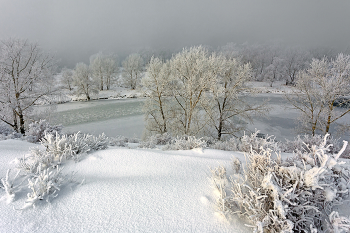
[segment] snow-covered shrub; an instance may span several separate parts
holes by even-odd
[[[112,146],[116,146],[125,147],[127,142],[128,142],[128,138],[119,135],[119,136],[114,137],[110,137],[109,140],[109,145]]]
[[[7,135],[15,133],[15,130],[8,125],[2,122],[0,124],[0,135],[7,136]]]
[[[99,150],[108,148],[109,141],[107,137],[103,134],[97,137],[92,135],[77,133],[68,136],[66,135],[59,135],[56,131],[56,135],[50,134],[46,134],[41,140],[41,144],[47,149],[43,150],[36,148],[32,148],[30,152],[30,156],[20,159],[20,162],[18,168],[22,170],[24,173],[37,175],[38,170],[39,166],[42,169],[51,167],[55,167],[61,164],[65,160],[70,160],[79,161],[81,156],[91,150]]]
[[[54,150],[42,150],[38,148],[31,148],[30,153],[30,155],[19,160],[19,164],[17,168],[21,170],[24,174],[31,175],[36,175],[38,172],[38,168],[44,168],[55,167],[60,164],[65,156],[66,151],[61,150],[57,148]]]
[[[329,228],[331,233],[350,232],[350,219],[342,216],[339,216],[339,213],[335,211],[334,211],[329,215],[329,219],[328,228]]]
[[[227,197],[226,196],[226,189],[229,183],[229,181],[226,174],[226,168],[222,166],[219,166],[219,167],[211,169],[212,179],[214,184],[215,192],[216,190],[218,196],[216,205],[221,214],[226,215],[226,207],[228,203],[229,202],[226,202]]]
[[[274,157],[271,148],[263,148],[258,152],[252,149],[246,156],[247,160],[242,174],[231,177],[229,185],[224,188],[216,184],[227,181],[226,170],[220,168],[220,176],[213,174],[214,186],[219,193],[218,200],[219,211],[225,215],[237,214],[251,221],[256,232],[322,232],[333,229],[342,230],[347,228],[345,218],[332,215],[333,206],[342,203],[343,199],[349,197],[349,178],[350,172],[338,160],[348,144],[345,141],[339,153],[334,155],[328,153],[329,148],[326,144],[328,135],[326,135],[322,143],[310,146],[308,151],[300,152],[292,160],[282,161],[279,153]],[[333,227],[328,227],[324,220],[329,218]],[[334,227],[337,221],[342,223],[344,228]],[[237,161],[233,161],[232,168],[236,167]]]
[[[39,148],[32,148],[29,156],[25,156],[19,160],[18,170],[24,174],[25,178],[28,178],[28,186],[31,190],[31,193],[28,193],[28,197],[23,209],[28,207],[35,206],[36,201],[46,199],[46,202],[57,196],[56,192],[59,191],[61,185],[67,182],[70,182],[67,177],[62,175],[62,168],[59,166],[66,160],[71,160],[79,161],[80,157],[89,151],[106,149],[110,143],[109,139],[103,134],[96,137],[92,135],[76,133],[71,135],[60,135],[57,131],[54,135],[50,133],[45,133],[44,137],[41,140],[41,144],[45,147],[45,151]],[[1,180],[8,197],[8,200],[13,200],[16,190],[22,187],[20,184],[16,186],[13,185],[17,175],[12,183],[10,180],[8,171],[7,177]]]
[[[163,150],[190,150],[196,148],[205,148],[207,147],[207,143],[201,138],[198,139],[194,136],[185,136],[179,137],[179,136],[173,139],[163,147]]]
[[[315,136],[305,134],[301,136],[299,135],[291,141],[290,140],[286,140],[286,142],[281,145],[281,149],[283,152],[292,153],[298,151],[306,151],[310,145],[319,145],[324,141],[324,137],[321,135],[313,135]],[[338,152],[341,148],[341,146],[338,139],[334,139],[333,137],[328,137],[326,142],[326,146],[330,145],[329,148],[329,153],[333,154]]]
[[[40,141],[46,134],[50,134],[54,136],[56,136],[56,134],[60,134],[62,130],[63,126],[61,125],[55,125],[53,126],[49,124],[46,120],[39,120],[41,121],[36,121],[30,124],[29,123],[28,130],[26,133],[28,143],[29,142],[35,143]]]
[[[105,144],[108,143],[103,136],[95,137],[91,135],[80,134],[79,132],[69,136],[65,135],[60,135],[56,132],[55,136],[52,134],[47,134],[41,139],[41,143],[47,150],[42,150],[38,148],[32,148],[30,152],[30,156],[26,158],[20,159],[20,168],[24,171],[28,173],[36,173],[39,166],[43,168],[51,167],[55,167],[61,164],[63,160],[67,160],[72,159],[78,161],[81,156],[92,149],[98,150],[96,149],[106,148]],[[100,144],[97,139],[102,139]]]
[[[6,175],[6,177],[1,179],[2,188],[4,189],[6,193],[7,203],[8,203],[12,202],[15,198],[15,194],[22,189],[22,186],[21,186],[24,180],[21,181],[17,183],[15,181],[19,174],[19,172],[18,171],[12,180],[10,177],[10,173],[11,169],[8,169]]]
[[[173,139],[170,134],[166,133],[162,134],[160,134],[152,135],[145,140],[141,141],[140,145],[138,146],[141,148],[155,148],[157,144],[158,145],[165,145],[171,141]]]
[[[235,156],[232,160],[231,166],[234,173],[235,174],[239,174],[241,173],[242,165],[241,161],[237,158]]]
[[[127,138],[129,144],[130,143],[139,143],[140,141],[138,138],[134,137],[130,138]]]
[[[230,151],[236,151],[238,150],[238,146],[239,142],[234,138],[233,137],[228,140],[224,141],[218,141],[214,143],[214,144],[209,147],[213,149],[214,149]]]
[[[269,148],[275,151],[279,150],[279,144],[273,139],[276,139],[272,136],[261,137],[260,135],[260,131],[256,129],[255,133],[253,133],[249,136],[244,133],[244,134],[240,139],[239,143],[238,144],[238,150],[241,151],[245,152],[249,152],[252,150],[251,149],[257,152],[261,152],[261,149],[265,149]]]
[[[101,135],[97,136],[92,135],[88,135],[86,138],[87,140],[87,144],[90,149],[91,150],[95,150],[95,151],[99,150],[103,150],[108,148],[109,143],[109,139],[103,132]]]
[[[49,134],[45,134],[44,138],[41,140],[41,144],[46,148],[45,152],[42,152],[52,164],[50,165],[54,166],[61,163],[63,159],[69,160],[70,159],[77,161],[79,156],[84,153],[88,151],[88,146],[84,139],[81,139],[80,133],[76,133],[70,136],[64,135],[60,135],[56,133],[56,135]],[[36,152],[33,156],[36,157]],[[39,156],[40,152],[37,153]]]
[[[57,166],[55,169],[49,168],[42,168],[39,166],[38,174],[32,177],[28,181],[28,185],[31,190],[31,193],[28,193],[26,203],[22,209],[24,209],[32,206],[35,207],[36,202],[39,200],[44,200],[44,199],[48,202],[53,198],[57,197],[56,192],[60,190],[60,186],[66,182],[67,180],[66,176],[63,176],[61,172],[63,169]]]
[[[21,133],[18,133],[12,128],[8,125],[2,122],[0,122],[0,140],[15,139],[24,137],[23,136]]]

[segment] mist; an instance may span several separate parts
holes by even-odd
[[[12,37],[26,38],[33,42],[38,42],[44,49],[55,53],[57,58],[61,60],[61,65],[73,67],[77,62],[88,62],[89,56],[100,51],[107,53],[116,53],[122,57],[130,53],[146,48],[150,48],[158,50],[178,50],[184,47],[203,44],[215,48],[231,42],[238,43],[264,43],[274,41],[279,41],[289,45],[294,45],[306,47],[331,47],[343,51],[349,48],[350,32],[347,25],[350,21],[350,1],[297,0],[289,1],[268,0],[264,1],[255,0],[251,1],[237,0],[195,0],[189,1],[179,0],[175,1],[165,0],[138,0],[118,1],[106,0],[94,1],[88,0],[62,1],[33,0],[29,1],[23,0],[14,1],[10,0],[0,0],[0,39],[6,39]]]

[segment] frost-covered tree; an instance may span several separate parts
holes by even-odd
[[[142,76],[143,69],[143,65],[144,63],[142,57],[138,54],[130,54],[122,63],[123,68],[122,75],[124,83],[124,84],[132,89],[135,89]]]
[[[62,79],[61,81],[64,86],[70,91],[74,90],[73,89],[73,71],[71,69],[63,68],[62,71]]]
[[[266,68],[272,64],[275,58],[276,57],[280,57],[282,52],[282,50],[279,44],[256,44],[250,45],[246,43],[242,45],[240,49],[239,54],[241,58],[244,63],[250,63],[252,67],[252,71],[253,80],[262,81],[265,76],[266,70]]]
[[[25,124],[32,110],[32,106],[40,100],[48,97],[55,90],[51,87],[54,81],[53,74],[55,67],[54,57],[43,52],[37,44],[28,42],[27,40],[15,39],[9,39],[7,40],[1,41],[0,50],[0,120],[11,126],[15,130],[20,133],[25,134]]]
[[[270,87],[272,87],[274,82],[280,80],[281,78],[284,66],[284,60],[278,57],[274,57],[272,63],[268,66],[266,67],[264,80],[269,82],[270,83]]]
[[[94,94],[98,94],[99,90],[99,86],[97,81],[92,77],[90,67],[83,63],[78,63],[75,68],[73,75],[73,81],[74,85],[76,88],[76,94],[79,95],[85,95],[85,96],[88,101],[91,99],[91,95]]]
[[[99,81],[99,90],[101,90],[101,92],[104,88],[104,81],[103,62],[103,56],[101,52],[99,53],[94,55],[90,57],[90,67],[91,73],[94,79]]]
[[[290,85],[288,84],[294,85],[299,71],[304,70],[309,65],[311,58],[311,56],[309,52],[301,49],[299,48],[287,48],[285,52],[283,57],[284,63],[284,69],[283,73],[286,81],[286,85]]]
[[[170,118],[172,119],[168,124],[174,134],[180,135],[184,134],[189,135],[196,135],[206,126],[206,120],[200,112],[201,108],[200,102],[204,100],[205,96],[204,94],[211,86],[213,79],[216,78],[218,70],[216,55],[209,55],[206,49],[201,46],[197,47],[192,47],[189,49],[185,49],[172,58],[170,62],[171,75],[170,88],[173,100],[172,102]]]
[[[231,43],[226,44],[225,46],[221,46],[218,51],[219,51],[219,53],[223,55],[227,58],[236,58],[240,56],[240,47],[236,44],[231,42]]]
[[[113,79],[118,71],[118,67],[117,56],[109,55],[105,55],[101,52],[98,53],[90,57],[90,68],[94,79],[99,81],[99,86],[100,90],[104,90],[105,89],[109,90],[111,86],[112,82]]]
[[[169,62],[164,63],[158,58],[152,57],[148,66],[146,76],[142,78],[141,83],[143,88],[144,94],[148,97],[145,102],[144,107],[146,126],[147,131],[151,132],[159,133],[163,134],[163,133],[167,132],[168,111],[169,105],[169,97],[166,96],[170,93],[169,86],[169,81],[170,69]]]
[[[325,108],[323,115],[322,124],[323,128],[323,132],[328,133],[330,129],[330,126],[345,115],[349,113],[350,109],[346,108],[335,109],[335,102],[339,100],[339,106],[346,104],[350,102],[349,98],[350,92],[350,55],[339,54],[336,58],[329,61],[326,59],[318,60],[314,60],[311,65],[311,67],[308,71],[309,75],[313,76],[316,84],[319,89],[320,100]]]
[[[108,55],[103,58],[104,67],[104,73],[106,89],[109,90],[110,90],[112,84],[116,76],[119,71],[118,62],[118,57],[115,55]]]
[[[317,99],[318,91],[315,85],[312,81],[312,78],[305,73],[299,71],[298,79],[295,84],[292,90],[292,93],[285,95],[287,100],[292,104],[295,109],[299,110],[300,114],[298,118],[299,126],[298,130],[301,133],[306,133],[314,135],[319,131],[321,131],[320,124],[319,124],[323,107],[323,106],[317,104],[318,100]]]
[[[295,109],[299,110],[301,114],[300,117],[301,127],[313,135],[315,135],[316,131],[318,130],[324,133],[329,133],[331,125],[340,124],[338,120],[350,112],[350,108],[337,108],[335,105],[337,104],[341,106],[349,103],[350,87],[350,55],[339,54],[335,59],[329,60],[325,58],[321,60],[317,59],[313,60],[309,68],[305,71],[300,73],[293,94],[286,96]],[[349,127],[349,123],[343,126]]]
[[[223,135],[233,135],[244,128],[246,124],[240,124],[240,122],[246,122],[243,120],[248,120],[252,121],[252,114],[263,114],[268,111],[265,103],[258,105],[253,105],[244,99],[244,91],[250,89],[244,85],[250,79],[252,70],[249,64],[244,65],[235,58],[228,59],[222,56],[220,56],[216,58],[217,75],[209,87],[210,92],[206,93],[207,97],[202,101],[202,105],[205,110],[209,125],[214,129],[214,133],[213,137],[219,140],[221,139]]]

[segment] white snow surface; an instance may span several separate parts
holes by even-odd
[[[49,203],[43,201],[34,208],[23,210],[14,210],[22,207],[26,198],[26,191],[17,195],[13,203],[7,204],[5,200],[0,200],[0,232],[143,232],[251,232],[249,228],[245,227],[239,219],[233,224],[228,223],[222,216],[215,212],[215,196],[211,184],[209,167],[215,167],[221,164],[228,167],[233,155],[237,156],[242,160],[244,155],[239,152],[232,152],[213,150],[167,151],[144,149],[134,149],[113,147],[106,150],[91,153],[78,163],[70,162],[65,164],[63,172],[68,175],[71,171],[76,171],[75,179],[79,181],[86,179],[82,185],[69,187],[65,186],[59,191],[58,196]],[[15,167],[14,161],[28,152],[29,147],[36,145],[16,140],[0,141],[1,167],[0,177],[4,177],[8,168]],[[0,195],[2,196],[6,193],[0,189]]]

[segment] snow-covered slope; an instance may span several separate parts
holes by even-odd
[[[15,210],[21,208],[24,204],[26,192],[20,193],[12,204],[6,204],[5,200],[0,201],[0,232],[244,232],[248,229],[239,221],[231,225],[214,211],[215,195],[211,186],[209,167],[215,167],[221,164],[228,166],[233,154],[242,160],[242,153],[213,150],[169,151],[142,149],[130,149],[117,147],[92,153],[78,163],[71,162],[65,165],[64,173],[68,174],[72,171],[77,171],[75,177],[77,181],[86,180],[82,185],[61,188],[58,196],[49,204],[43,201],[37,205],[35,209]],[[8,140],[0,142],[1,165],[0,176],[4,177],[6,168],[15,167],[14,159],[26,153],[29,147],[35,145],[20,141]],[[4,191],[0,189],[0,196],[5,195]]]

